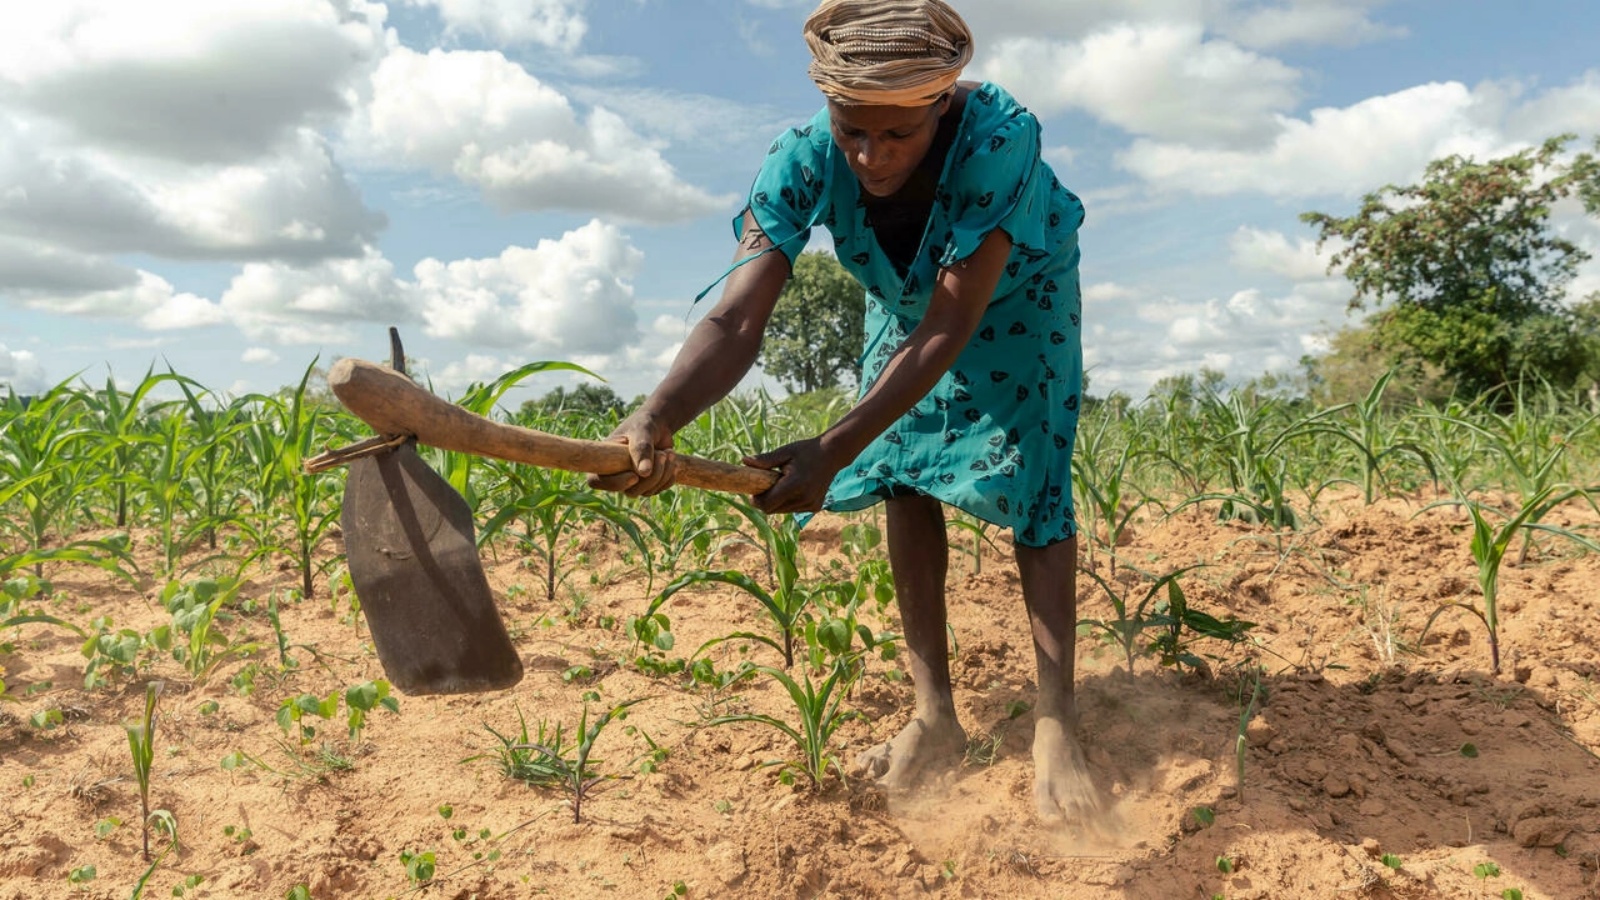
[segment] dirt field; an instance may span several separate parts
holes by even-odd
[[[1017,578],[1007,550],[952,558],[950,588],[958,704],[975,747],[967,765],[915,797],[885,796],[863,781],[783,784],[768,761],[796,755],[779,731],[753,724],[696,727],[715,698],[637,671],[621,623],[649,602],[644,577],[595,534],[569,585],[589,602],[544,602],[535,567],[503,553],[486,565],[529,672],[513,691],[451,698],[399,697],[399,714],[377,710],[354,746],[339,716],[303,748],[274,721],[284,697],[327,692],[383,675],[363,626],[323,596],[283,609],[282,626],[300,666],[280,675],[272,628],[260,613],[226,622],[227,633],[263,642],[254,692],[242,697],[230,684],[242,661],[196,687],[171,659],[85,692],[80,640],[62,629],[30,624],[3,636],[15,649],[0,659],[13,702],[0,707],[0,776],[7,812],[0,826],[0,898],[128,898],[147,867],[139,854],[139,800],[123,724],[140,714],[149,677],[162,679],[150,803],[175,817],[180,845],[149,878],[144,897],[281,898],[303,884],[314,898],[726,897],[1269,898],[1600,898],[1600,559],[1544,540],[1500,577],[1504,674],[1491,678],[1483,624],[1452,610],[1417,647],[1424,620],[1442,602],[1480,603],[1466,520],[1413,499],[1321,511],[1322,523],[1283,538],[1195,510],[1165,522],[1140,524],[1119,559],[1160,572],[1204,562],[1183,581],[1192,605],[1256,622],[1253,648],[1198,645],[1211,674],[1181,676],[1144,657],[1130,676],[1117,652],[1092,635],[1078,640],[1079,728],[1108,811],[1090,827],[1048,830],[1032,814],[1031,715],[1011,715],[1033,696],[1033,664]],[[626,699],[645,698],[594,742],[601,775],[576,824],[565,794],[506,778],[489,753],[519,719],[575,730],[591,690],[590,718]],[[85,624],[98,615],[141,631],[169,621],[152,583],[136,589],[84,567],[52,567],[57,615]],[[911,686],[876,659],[848,702],[871,719],[842,727],[838,748],[843,759],[890,735],[910,717]],[[762,628],[757,604],[733,590],[701,590],[670,602],[679,657],[728,630]],[[738,687],[718,708],[795,715],[781,688],[767,680]],[[836,554],[841,519],[825,516],[801,533],[812,571]],[[241,596],[260,600],[295,583],[291,571],[258,576]],[[1111,614],[1101,589],[1080,578],[1080,617]],[[432,882],[412,881],[405,853],[435,853]],[[762,578],[759,553],[736,549],[720,563]],[[1241,739],[1241,708],[1257,682],[1245,660],[1259,661],[1261,697]],[[1594,532],[1594,516],[1574,505],[1550,518]],[[29,718],[60,709],[61,724],[40,729]],[[663,751],[653,772],[640,771],[652,742]],[[753,648],[757,662],[780,663],[769,648]]]

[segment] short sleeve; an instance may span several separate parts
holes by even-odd
[[[1041,177],[1040,130],[1036,117],[1021,106],[1014,109],[991,128],[977,129],[952,151],[957,154],[948,189],[950,235],[938,264],[947,267],[972,255],[995,228],[1005,229],[1015,245],[1042,247],[1046,242],[1046,222],[1049,212],[1049,179]],[[968,102],[982,102],[976,94]]]
[[[812,227],[820,220],[828,191],[828,166],[832,145],[825,109],[803,127],[786,129],[772,144],[750,190],[747,208],[768,238],[782,251],[792,264],[807,245]],[[736,236],[740,230],[743,211],[733,222]]]

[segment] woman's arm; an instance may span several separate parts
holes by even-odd
[[[588,483],[595,488],[622,491],[632,496],[651,495],[671,485],[673,477],[672,435],[734,389],[755,363],[767,323],[790,273],[790,263],[781,251],[766,252],[773,245],[747,210],[743,218],[736,262],[760,254],[759,258],[740,266],[728,276],[721,299],[709,314],[693,328],[665,377],[640,408],[621,422],[611,437],[629,444],[634,469],[608,476],[591,476]]]
[[[767,513],[817,511],[835,472],[855,459],[868,444],[922,399],[948,370],[971,339],[994,294],[1012,246],[1009,235],[998,228],[990,233],[969,258],[941,272],[926,315],[886,364],[877,380],[852,410],[817,437],[746,459],[747,464],[784,470],[784,477],[756,500]]]

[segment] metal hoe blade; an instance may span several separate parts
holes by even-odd
[[[419,457],[411,440],[393,449],[350,461],[341,519],[349,571],[381,663],[392,684],[408,694],[447,694],[489,691],[514,686],[523,676],[523,666],[502,622],[478,556],[471,510],[463,498]],[[397,333],[391,328],[394,368],[405,370]]]

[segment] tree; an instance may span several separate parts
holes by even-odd
[[[609,415],[620,416],[624,409],[624,403],[609,386],[588,383],[581,383],[569,391],[563,386],[558,386],[539,398],[524,402],[520,411],[525,418],[541,413],[554,416],[564,412],[573,412],[598,417]]]
[[[791,277],[784,288],[767,328],[759,360],[764,370],[791,391],[800,393],[856,383],[859,357],[863,349],[865,304],[863,289],[830,254],[809,251],[797,257]]]
[[[1561,160],[1571,135],[1552,138],[1539,147],[1482,163],[1456,155],[1431,162],[1419,185],[1389,185],[1365,197],[1358,213],[1347,218],[1309,211],[1300,218],[1319,230],[1319,246],[1338,242],[1328,271],[1341,271],[1356,287],[1351,310],[1374,309],[1370,322],[1377,347],[1394,363],[1431,363],[1453,381],[1457,390],[1478,394],[1503,389],[1529,376],[1560,385],[1571,385],[1583,368],[1583,342],[1572,313],[1563,303],[1568,285],[1589,254],[1549,228],[1552,205],[1576,193],[1591,214],[1600,212],[1600,168],[1588,152]]]

